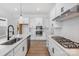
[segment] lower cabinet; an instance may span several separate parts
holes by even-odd
[[[27,39],[25,39],[24,42],[24,55],[26,55],[27,51]]]
[[[67,55],[64,50],[63,50],[58,46],[56,46],[58,45],[53,42],[51,42],[49,41],[48,49],[51,56],[67,56]]]
[[[48,40],[48,49],[51,56],[53,56],[52,45]]]
[[[53,57],[54,56],[67,56],[67,54],[65,53],[66,52],[62,50],[59,46],[55,45],[56,46],[52,46]]]
[[[14,49],[14,56],[25,56],[27,51],[27,40],[26,39]]]
[[[25,56],[27,52],[27,39],[26,39],[18,45],[12,50],[5,55],[6,56]]]
[[[17,46],[14,50],[14,56],[24,56],[24,52],[25,48],[23,43],[25,42],[23,42]]]

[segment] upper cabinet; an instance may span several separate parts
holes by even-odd
[[[60,14],[61,16],[61,12],[62,4],[61,3],[57,3],[55,6],[55,17],[59,16]],[[63,11],[63,10],[62,9],[62,11]]]
[[[77,5],[79,4],[75,3],[57,3],[53,8],[50,13],[50,16],[52,20],[54,20],[60,16],[61,16],[61,14],[65,13],[67,11]]]
[[[7,19],[0,17],[0,37],[8,36],[7,35],[7,28],[8,24],[7,23]]]
[[[55,4],[55,5],[52,9],[50,13],[50,21],[51,25],[50,23],[51,27],[53,24],[53,28],[60,29],[61,29],[62,23],[61,25],[61,21],[65,20],[66,19],[73,18],[71,17],[79,16],[79,15],[78,11],[79,13],[79,5],[76,3],[59,3]],[[76,12],[77,10],[78,12]]]
[[[0,17],[0,26],[2,27],[6,26],[4,27],[7,27],[7,19],[3,18]]]
[[[55,7],[55,5],[50,12],[50,18],[53,19],[55,18],[55,9],[56,11]]]
[[[50,12],[50,18],[53,19],[60,15],[61,14],[61,10],[62,4],[61,3],[57,3],[52,9]]]

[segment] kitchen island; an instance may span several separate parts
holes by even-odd
[[[0,45],[0,56],[25,56],[27,52],[27,38],[30,34],[25,35],[27,36],[21,35],[22,37],[23,38],[19,41],[11,45]],[[1,39],[0,40],[0,44],[7,41],[7,38],[3,38]],[[16,36],[17,35],[13,36],[10,40],[16,37]]]

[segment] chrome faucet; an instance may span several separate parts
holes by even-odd
[[[9,40],[12,36],[9,35],[11,32],[12,32],[12,35],[14,35],[14,26],[13,25],[9,25],[8,28],[8,33],[7,37],[8,36],[7,40]],[[10,26],[13,30],[11,31],[10,32]]]

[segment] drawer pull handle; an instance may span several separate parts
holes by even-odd
[[[54,48],[52,48],[52,52],[54,53]]]
[[[24,47],[22,49],[24,52]]]

